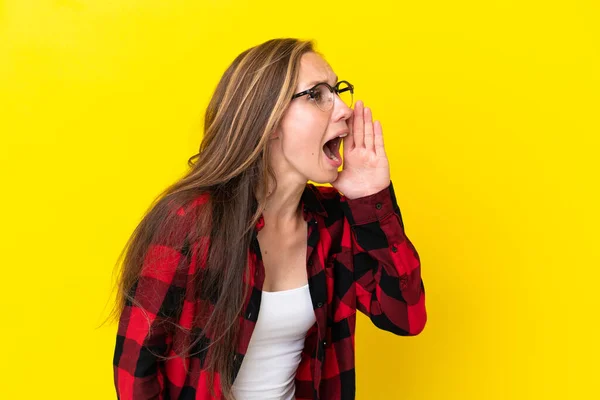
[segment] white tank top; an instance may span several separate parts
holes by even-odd
[[[248,349],[233,385],[233,392],[237,400],[293,400],[295,392],[295,375],[300,362],[306,334],[316,321],[308,284],[301,287],[289,290],[273,292],[262,292],[259,314],[254,331],[250,340]]]

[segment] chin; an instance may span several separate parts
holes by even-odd
[[[311,178],[310,180],[318,184],[325,184],[334,182],[337,180],[339,173],[337,170],[334,170],[328,173],[324,174],[323,174],[318,177]]]

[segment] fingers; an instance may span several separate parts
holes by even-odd
[[[347,138],[344,142],[344,151],[357,147],[363,147],[373,151],[377,154],[384,154],[384,148],[382,130],[380,121],[373,122],[371,109],[368,107],[364,107],[364,103],[361,100],[357,101],[352,115],[349,120],[351,134]]]
[[[353,122],[354,116],[354,112],[353,114],[349,119],[348,123],[349,127],[349,135],[344,138],[342,144],[343,142],[344,156],[348,150],[349,151],[353,149],[355,145],[353,132],[354,126],[353,127],[354,121]]]
[[[364,147],[364,109],[362,101],[357,101],[354,109],[353,118],[353,138],[355,147]]]
[[[373,150],[374,138],[372,115],[370,108],[366,107],[364,110],[364,147],[369,150]]]
[[[374,127],[374,138],[375,152],[377,156],[381,156],[385,155],[385,150],[384,146],[382,129],[381,122],[379,121],[375,121],[373,125]]]

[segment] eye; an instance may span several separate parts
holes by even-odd
[[[321,101],[322,97],[322,94],[320,90],[312,90],[309,94],[308,96],[309,98],[318,102]]]

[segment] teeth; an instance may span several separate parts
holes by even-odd
[[[332,140],[338,138],[343,138],[349,135],[347,134],[349,133],[344,133],[342,134],[337,136],[332,138],[333,139],[329,139]]]
[[[331,154],[326,154],[328,158],[330,158],[332,160],[336,161],[336,162],[340,160],[335,155],[330,153]]]
[[[328,152],[327,151],[326,156],[332,160],[337,161],[335,162],[339,161],[339,158],[334,154],[330,152]]]
[[[339,161],[339,158],[326,146],[324,146],[324,151],[326,156],[331,159],[337,162]]]

